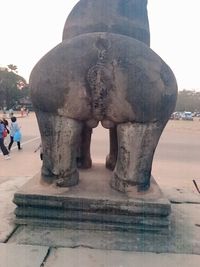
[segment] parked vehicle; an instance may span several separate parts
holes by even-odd
[[[195,117],[200,117],[200,112],[194,112],[193,115]]]
[[[182,120],[186,120],[193,121],[193,116],[192,112],[184,111],[186,112],[183,112],[182,116]]]
[[[181,118],[181,113],[179,112],[175,112],[171,115],[170,119],[175,120],[180,120]]]

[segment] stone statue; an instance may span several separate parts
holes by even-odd
[[[150,37],[147,10],[147,0],[108,0],[93,0],[80,0],[70,14],[65,24],[62,42],[43,57],[33,69],[30,79],[31,95],[37,118],[41,135],[44,154],[43,156],[42,177],[49,179],[55,178],[57,186],[73,186],[78,183],[79,177],[77,167],[88,168],[92,165],[90,154],[90,144],[92,129],[97,126],[99,122],[110,131],[110,152],[106,160],[106,167],[113,170],[110,185],[118,191],[125,192],[129,186],[137,186],[138,190],[145,190],[149,189],[153,156],[161,134],[175,106],[177,94],[177,84],[172,71],[158,55],[150,49]]]

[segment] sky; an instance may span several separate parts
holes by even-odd
[[[18,73],[28,81],[31,70],[40,58],[55,46],[61,42],[63,29],[66,19],[72,8],[79,0],[0,0],[0,66],[5,66],[9,64],[17,65],[18,69]],[[148,9],[151,37],[151,48],[172,68],[177,80],[179,90],[187,89],[188,90],[196,90],[200,91],[200,29],[200,0],[148,0]]]

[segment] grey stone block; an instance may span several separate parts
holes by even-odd
[[[78,225],[76,222],[77,229],[68,229],[59,225],[59,221],[57,221],[57,227],[49,227],[44,221],[38,226],[31,225],[25,226],[19,226],[17,230],[9,240],[9,243],[20,244],[30,244],[57,247],[69,247],[71,248],[84,247],[96,249],[132,251],[146,252],[167,253],[194,254],[200,255],[200,227],[200,212],[199,205],[195,204],[172,204],[171,225],[168,231],[161,232],[161,231],[156,232],[148,231],[135,231],[131,232],[123,231],[103,231],[104,224],[101,224],[102,230],[98,231],[93,228],[89,230],[82,230],[78,229]],[[94,227],[94,223],[90,225]],[[72,224],[74,222],[67,222]]]
[[[84,229],[102,229],[102,225],[105,230],[131,230],[135,229],[150,230],[159,230],[169,226],[169,216],[171,209],[170,203],[164,196],[153,178],[152,179],[151,186],[149,190],[145,192],[137,192],[137,188],[133,187],[126,193],[120,193],[110,188],[109,184],[111,172],[100,165],[96,165],[90,170],[80,171],[80,184],[74,187],[64,188],[57,188],[55,184],[47,184],[41,183],[40,175],[37,175],[15,194],[14,201],[18,207],[16,208],[17,223],[39,224],[58,225],[62,225],[66,227]],[[94,225],[92,228],[92,222]]]

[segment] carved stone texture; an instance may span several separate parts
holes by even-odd
[[[69,39],[81,34],[96,32],[108,32],[115,33],[132,37],[141,41],[150,46],[150,38],[149,25],[147,13],[147,0],[110,0],[108,5],[108,0],[94,1],[83,0],[78,2],[70,14],[66,21],[63,32],[63,40]],[[81,135],[81,139],[78,158],[78,166],[85,169],[90,168],[92,164],[92,161],[90,155],[90,143],[92,131],[86,126],[93,128],[97,126],[98,122],[91,120],[83,128]],[[106,167],[111,170],[114,170],[116,162],[118,150],[116,128],[111,121],[104,121],[104,127],[110,128],[110,152],[106,159]],[[89,144],[86,147],[85,144]],[[92,70],[90,74],[92,75]],[[87,132],[87,137],[85,134]]]
[[[77,166],[85,168],[91,167],[90,143],[92,128],[96,127],[100,121],[104,128],[110,129],[110,153],[107,157],[106,166],[114,171],[110,185],[117,190],[125,192],[128,186],[138,185],[138,190],[148,190],[150,182],[152,162],[154,153],[161,134],[175,106],[177,94],[177,84],[172,71],[160,57],[149,48],[149,31],[146,7],[147,1],[135,0],[129,1],[111,0],[108,7],[106,1],[82,0],[73,9],[65,25],[63,36],[63,42],[46,54],[38,63],[33,70],[30,79],[31,94],[37,117],[41,134],[44,153],[42,176],[57,178],[57,186],[71,186],[78,183],[78,175]],[[121,25],[120,31],[114,30],[116,25]]]

